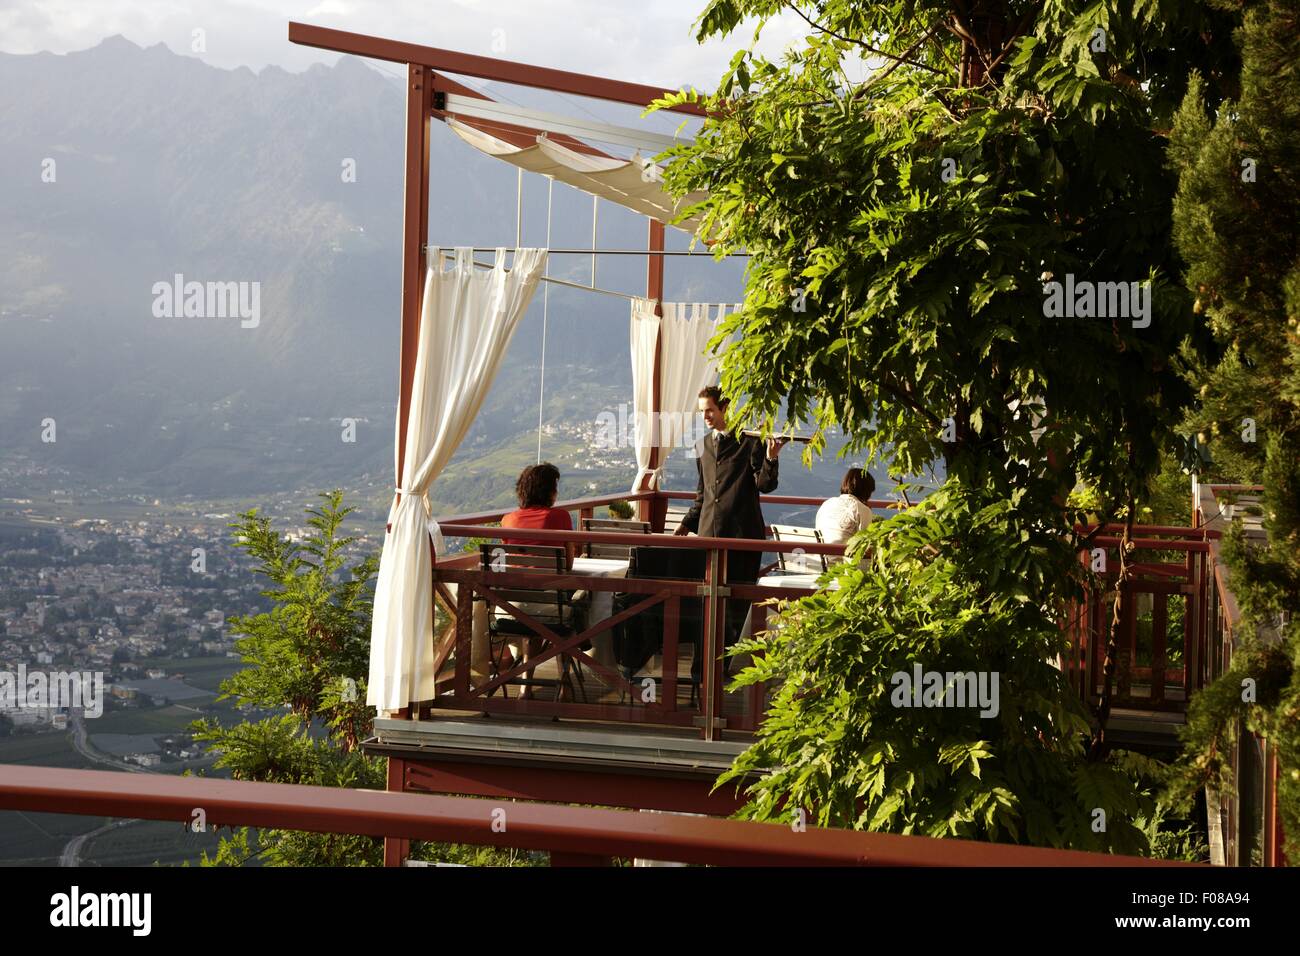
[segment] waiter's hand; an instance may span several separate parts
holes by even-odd
[[[789,442],[790,438],[767,439],[767,458],[770,460],[776,460],[782,448]]]
[[[690,533],[688,528],[683,524],[679,524],[678,528],[674,531],[674,536],[685,536]]]

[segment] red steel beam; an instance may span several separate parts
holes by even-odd
[[[1181,866],[1167,861],[1084,852],[807,827],[803,832],[786,825],[557,805],[518,803],[435,795],[60,768],[0,764],[0,809],[20,810],[189,822],[195,809],[204,809],[208,823],[499,846],[593,856],[636,857],[704,864],[743,865],[1009,866]],[[506,827],[493,827],[498,806],[506,812]]]
[[[456,117],[459,121],[521,148],[535,146],[541,131],[531,127],[494,120],[490,121],[477,117]],[[491,97],[439,74],[433,73],[433,88],[435,93],[452,93],[494,102]],[[607,153],[567,134],[546,133],[550,140],[576,152],[600,158],[616,158]],[[453,111],[432,109],[433,118],[444,120],[449,116],[457,116]]]
[[[420,330],[422,300],[427,259],[425,249],[428,236],[429,189],[429,128],[433,86],[428,68],[412,64],[408,69],[406,129],[405,183],[403,238],[399,391],[396,474],[395,485],[401,486],[407,432]]]
[[[664,291],[664,256],[647,256],[647,298],[653,302],[655,315],[663,318],[662,302]],[[656,333],[655,352],[652,368],[651,421],[658,422],[662,402],[660,385],[662,349],[662,330]],[[651,521],[653,527],[662,527],[666,505],[660,503],[665,500],[657,497],[639,503],[639,519]],[[650,217],[648,226],[647,249],[652,252],[664,251],[665,237],[664,223]],[[659,429],[652,426],[651,430],[656,439],[651,445],[648,467],[659,468],[661,457],[658,443]],[[640,490],[646,487],[651,480],[650,476],[643,476]]]
[[[603,506],[615,501],[636,501],[655,497],[658,492],[633,492],[559,501],[553,507],[563,510],[578,510]],[[437,519],[441,523],[464,525],[474,525],[499,520],[515,508],[510,507],[491,511],[473,513]]]
[[[564,510],[578,510],[585,507],[599,507],[614,501],[636,501],[656,499],[670,499],[689,500],[695,498],[695,492],[663,490],[652,492],[643,491],[558,501],[554,507]],[[439,518],[439,523],[454,524],[477,524],[499,520],[514,508],[503,508],[495,510]],[[760,495],[761,502],[765,504],[793,504],[820,505],[827,499],[819,496]],[[868,503],[873,508],[884,510],[908,507],[905,503],[891,499],[870,499]]]
[[[376,59],[422,66],[434,70],[635,105],[644,108],[655,100],[675,91],[660,87],[627,82],[426,46],[290,21],[288,25],[288,40],[293,43]],[[703,116],[706,112],[698,105],[686,103],[669,108],[677,112]]]
[[[802,551],[811,554],[844,555],[845,545],[766,539],[728,538],[596,531],[577,531],[546,529],[524,529],[489,527],[478,525],[458,525],[440,523],[439,527],[445,535],[457,537],[482,537],[506,539],[522,537],[540,542],[559,544],[570,542],[593,542],[622,545],[636,545],[707,550],[711,549],[780,552]]]

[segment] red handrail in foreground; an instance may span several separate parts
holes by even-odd
[[[1186,865],[1161,860],[968,841],[806,827],[798,832],[786,825],[596,808],[339,788],[0,764],[0,809],[20,810],[192,822],[200,809],[208,826],[235,825],[509,847],[591,857],[633,857],[716,865],[1029,866],[1151,866]]]

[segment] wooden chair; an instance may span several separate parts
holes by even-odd
[[[666,507],[663,534],[674,534],[691,507],[675,499],[670,499]]]
[[[651,523],[646,521],[615,519],[581,518],[579,528],[583,531],[598,531],[619,532],[635,534],[651,534]],[[587,542],[585,552],[586,557],[595,558],[630,559],[631,545],[624,545]]]
[[[581,630],[581,602],[575,602],[573,593],[564,588],[545,588],[510,587],[493,589],[497,595],[563,638]],[[566,549],[562,546],[544,546],[488,543],[480,545],[481,569],[485,572],[525,574],[550,577],[568,574]],[[502,673],[501,661],[513,637],[522,645],[523,661],[532,656],[532,648],[544,639],[529,627],[492,604],[488,618],[489,662],[489,681]],[[534,678],[531,667],[527,672],[527,677],[513,681],[527,688],[534,686],[559,686],[561,693],[566,686],[573,696],[575,675],[585,701],[585,687],[579,662],[562,653],[558,661],[560,676],[558,681]],[[508,670],[521,661],[513,656],[504,669]],[[504,683],[501,687],[504,696],[509,696]]]
[[[783,573],[820,573],[828,569],[827,556],[822,554],[806,554],[798,555],[788,552],[778,552],[778,563]],[[772,524],[771,528],[774,540],[783,542],[824,543],[821,532],[813,528]]]

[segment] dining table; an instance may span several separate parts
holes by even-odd
[[[630,564],[629,559],[587,557],[581,556],[575,558],[571,571],[576,575],[610,578],[626,578]],[[585,626],[589,628],[612,616],[614,590],[589,590]],[[607,629],[593,640],[592,658],[602,665],[618,671],[614,650],[612,630]]]
[[[488,638],[489,610],[486,602],[477,600],[474,604],[471,649],[471,672],[476,680],[485,680],[489,672],[489,645]],[[630,562],[626,559],[577,556],[570,570],[573,575],[609,578],[626,578]],[[613,612],[613,590],[592,590],[574,595],[585,604],[586,626],[588,628],[610,617]],[[614,670],[618,670],[614,652],[612,632],[606,629],[593,642],[592,657],[599,663]]]

